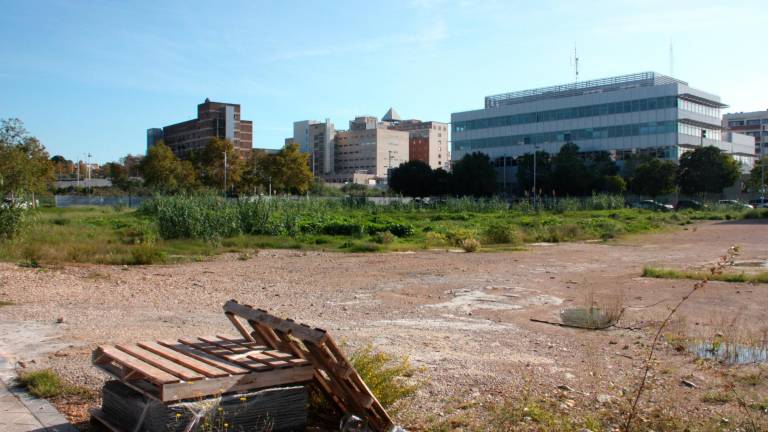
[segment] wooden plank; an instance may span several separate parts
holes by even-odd
[[[230,340],[225,337],[220,336],[216,336],[216,338],[204,337],[200,339],[217,345],[232,351],[236,354],[228,358],[232,359],[241,359],[248,358],[259,362],[273,368],[283,368],[292,366],[289,362],[271,357],[262,353],[267,348],[263,346],[252,349],[242,344],[237,340]]]
[[[156,367],[180,378],[186,381],[193,381],[205,378],[202,374],[176,363],[135,345],[117,345],[116,348],[139,359],[144,362]]]
[[[291,321],[285,320],[270,314],[265,311],[256,309],[246,305],[239,305],[235,300],[231,300],[224,304],[224,311],[241,317],[247,320],[257,322],[264,325],[293,335],[299,339],[317,343],[323,343],[327,337],[327,333],[323,330],[296,323]]]
[[[141,342],[136,345],[146,350],[182,365],[187,368],[202,374],[209,378],[216,377],[221,377],[230,375],[222,370],[189,356],[165,347],[155,342]]]
[[[242,336],[247,340],[256,342],[256,340],[248,331],[242,323],[234,314],[230,313],[225,313],[226,316]]]
[[[310,365],[285,369],[277,369],[264,372],[252,372],[248,374],[224,377],[189,383],[183,383],[164,385],[163,402],[167,402],[184,399],[198,398],[202,396],[252,390],[290,384],[301,384],[311,382],[314,370]]]
[[[200,340],[179,339],[180,342],[208,353],[215,356],[244,367],[250,370],[258,371],[271,369],[270,367],[259,362],[248,358],[242,359],[238,359],[233,351],[227,349],[215,344],[209,342],[203,341],[203,338],[197,338]]]
[[[301,365],[310,364],[306,359],[296,358],[291,354],[280,351],[266,349],[266,347],[259,347],[262,349],[256,350],[252,350],[242,354],[276,367],[286,367],[294,365]],[[240,341],[232,339],[231,337],[217,335],[217,337],[223,340],[241,345],[247,345]]]
[[[159,344],[168,348],[179,352],[222,370],[230,374],[244,374],[249,372],[249,369],[239,366],[224,359],[213,355],[193,347],[176,341],[166,340],[160,340]]]
[[[174,383],[181,381],[178,378],[160,369],[139,360],[111,346],[102,346],[97,348],[97,352],[109,357],[115,362],[124,367],[132,369],[136,371],[151,381],[159,384]]]
[[[258,335],[261,340],[267,345],[274,349],[278,347],[278,340],[270,329],[254,321],[249,320],[248,323],[250,324],[254,331],[252,334]]]

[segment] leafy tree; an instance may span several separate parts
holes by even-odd
[[[559,152],[552,159],[551,186],[558,195],[577,196],[587,195],[591,192],[592,182],[592,176],[587,167],[579,152],[579,147],[575,144],[569,142],[562,146]]]
[[[654,199],[658,196],[668,194],[674,192],[677,167],[673,162],[656,158],[649,158],[638,164],[634,169],[634,176],[630,182],[630,190],[636,194],[650,196]]]
[[[733,157],[713,146],[697,147],[692,151],[684,153],[680,159],[678,174],[678,181],[682,192],[686,194],[705,193],[721,193],[724,188],[731,186],[737,181],[740,175],[739,165]]]
[[[412,160],[401,164],[400,166],[391,170],[389,181],[389,188],[395,192],[411,197],[424,197],[432,195],[435,188],[435,177],[432,169],[428,164],[420,160]]]
[[[518,167],[516,175],[518,188],[521,194],[527,193],[531,194],[533,190],[533,179],[534,175],[533,171],[533,153],[528,153],[519,157],[517,161]],[[552,190],[552,186],[550,182],[552,167],[552,161],[549,153],[542,151],[536,151],[536,188],[540,191],[536,194]]]
[[[270,164],[268,170],[271,174],[274,189],[283,192],[287,192],[297,194],[305,194],[309,189],[313,182],[313,175],[309,167],[309,154],[301,152],[298,144],[292,142],[287,144],[276,154],[271,156]]]
[[[453,194],[465,196],[469,195],[478,197],[483,196],[489,196],[494,194],[497,188],[496,177],[496,171],[489,158],[485,153],[474,152],[466,155],[461,159],[453,164],[452,181],[452,185],[451,189]]]
[[[54,180],[54,166],[44,146],[24,128],[23,122],[18,119],[5,119],[0,121],[0,195],[10,194],[13,200],[18,195],[30,194],[34,203],[35,194],[43,193]]]
[[[612,175],[610,176],[605,176],[602,178],[601,187],[599,190],[609,193],[614,194],[624,194],[627,189],[627,185],[625,179],[618,175]]]
[[[143,177],[146,186],[163,193],[175,193],[181,191],[190,189],[196,186],[196,178],[194,169],[192,165],[189,161],[180,161],[173,153],[171,149],[162,142],[159,142],[148,150],[147,156],[141,162],[139,169]],[[131,188],[133,184],[127,174],[123,170],[123,175],[120,179],[123,183],[115,186],[122,187]]]
[[[591,177],[591,190],[596,191],[613,193],[623,193],[626,188],[624,180],[617,176],[619,168],[608,152],[604,151],[593,153],[587,161],[587,168]],[[617,182],[619,178],[624,186],[623,190],[620,192],[616,191],[621,188]]]
[[[222,189],[224,185],[225,170],[224,155],[226,152],[226,171],[227,189],[230,190],[240,182],[243,168],[243,160],[238,151],[229,140],[213,138],[202,151],[195,155],[194,159],[196,163],[196,167],[201,174],[201,180],[204,185],[216,188]]]
[[[450,173],[442,168],[438,168],[433,171],[433,187],[431,195],[438,196],[444,196],[450,194],[451,182],[452,178]]]
[[[754,166],[750,172],[750,175],[748,183],[749,188],[754,191],[758,192],[762,191],[761,190],[763,179],[762,166],[764,165],[767,171],[768,169],[768,155],[760,160],[756,161]],[[765,181],[768,183],[768,180]]]
[[[270,179],[272,174],[270,166],[272,162],[272,158],[263,150],[253,150],[245,162],[238,190],[248,193],[253,194],[260,192],[265,192],[269,189]]]

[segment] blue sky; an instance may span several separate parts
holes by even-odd
[[[384,2],[334,1],[128,1],[0,0],[0,118],[19,116],[52,153],[78,160],[88,151],[100,163],[145,151],[145,129],[194,118],[197,104],[206,99],[242,104],[242,118],[254,121],[254,147],[280,147],[296,120],[330,118],[342,129],[354,115],[383,115],[391,105],[404,117],[449,122],[451,112],[481,108],[486,95],[574,81],[571,60],[574,44],[578,47],[581,80],[646,71],[670,72],[670,41],[674,47],[674,75],[701,89],[721,95],[733,112],[768,109],[768,56],[764,56],[768,11],[762,1],[613,0],[537,1],[392,0]]]

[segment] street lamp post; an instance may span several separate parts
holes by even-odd
[[[536,208],[537,204],[537,169],[536,154],[538,150],[538,146],[536,145],[534,146],[533,159],[533,205],[534,209]]]
[[[223,153],[223,162],[224,166],[223,181],[224,196],[226,197],[227,185],[227,173],[228,169],[227,164],[227,154],[225,150]]]
[[[763,124],[761,128],[763,132],[760,138],[761,145],[760,152],[761,178],[761,204],[765,206],[765,194],[766,190],[765,175],[765,167],[766,157],[765,153],[766,145],[766,136],[768,136],[768,125]]]

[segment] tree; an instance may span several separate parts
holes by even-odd
[[[592,191],[596,191],[613,193],[622,193],[627,188],[624,180],[617,176],[619,168],[608,152],[604,151],[599,151],[592,154],[587,163],[587,168],[591,177],[591,187]],[[622,191],[618,192],[617,189],[622,189],[616,181],[620,180],[624,187]]]
[[[452,178],[452,174],[442,168],[438,168],[433,171],[433,189],[430,195],[437,196],[444,196],[449,194],[450,192]]]
[[[159,142],[148,150],[147,156],[141,162],[139,169],[143,177],[146,186],[162,193],[174,193],[190,189],[196,186],[196,178],[193,166],[189,161],[181,161],[176,157],[168,146],[161,142]],[[131,186],[132,182],[128,181],[129,177],[125,176],[126,186]]]
[[[651,196],[655,200],[656,196],[672,193],[675,188],[676,171],[677,167],[673,162],[654,158],[648,158],[637,165],[634,169],[634,176],[630,182],[630,188],[632,192],[641,195]]]
[[[432,195],[435,188],[435,176],[430,166],[426,163],[420,160],[414,160],[405,162],[396,168],[392,169],[389,178],[389,188],[393,191],[409,197],[424,197]]]
[[[601,191],[613,194],[623,194],[626,192],[627,186],[626,182],[621,176],[617,175],[612,175],[610,176],[603,176],[601,184]]]
[[[453,194],[465,196],[469,195],[477,197],[493,195],[497,191],[496,175],[496,171],[489,158],[485,153],[474,152],[466,155],[461,159],[453,164],[452,181],[451,190]]]
[[[282,192],[287,192],[300,195],[306,193],[312,185],[314,177],[309,167],[309,154],[301,152],[298,144],[292,142],[285,145],[277,154],[270,157],[270,165],[268,171],[271,173],[273,188]]]
[[[692,151],[684,153],[680,159],[678,174],[678,180],[681,190],[684,194],[707,193],[713,193],[720,194],[724,188],[731,186],[737,181],[740,175],[739,165],[733,157],[713,146],[697,147]]]
[[[245,162],[240,182],[237,190],[251,194],[268,191],[271,176],[270,167],[272,160],[268,154],[262,150],[253,150]]]
[[[200,178],[203,184],[214,188],[223,189],[225,177],[225,158],[224,154],[226,153],[226,187],[228,191],[236,186],[240,181],[242,173],[243,164],[243,160],[238,151],[229,140],[213,138],[201,152],[195,155],[195,166],[201,174]]]
[[[50,186],[54,179],[54,166],[45,148],[38,139],[30,135],[24,127],[20,119],[2,119],[0,123],[0,195],[10,194],[13,200],[18,195],[30,194],[33,202],[36,194],[42,193]]]
[[[748,183],[749,188],[754,191],[760,192],[763,185],[763,176],[762,167],[763,164],[768,171],[768,155],[760,160],[756,161],[754,166],[750,172],[750,175]],[[768,180],[765,181],[768,183]]]
[[[560,196],[581,196],[590,194],[593,181],[591,173],[587,169],[587,167],[579,152],[579,147],[575,144],[569,142],[562,146],[559,152],[552,159],[551,185],[555,192]]]
[[[533,163],[534,158],[532,153],[528,153],[519,157],[517,161],[518,168],[516,174],[518,189],[521,194],[532,193],[533,189],[533,180],[534,176]],[[549,153],[542,151],[536,151],[536,182],[537,194],[552,190],[552,186],[550,182],[552,167],[552,161]]]

